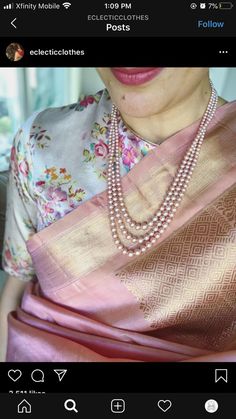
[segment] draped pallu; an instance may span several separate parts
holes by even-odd
[[[9,315],[8,361],[109,361],[236,361],[236,131],[236,103],[232,102],[220,107],[210,125],[200,153],[199,160],[183,201],[169,227],[155,246],[146,254],[129,259],[126,255],[122,255],[113,243],[109,223],[106,191],[94,196],[61,219],[33,236],[28,242],[28,248],[33,260],[37,277],[28,284],[20,307]],[[197,130],[199,121],[162,142],[160,146],[152,150],[122,178],[125,199],[131,216],[140,222],[153,214],[160,205],[177,169]]]

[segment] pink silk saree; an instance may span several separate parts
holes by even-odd
[[[108,217],[106,191],[98,194],[58,221],[33,236],[28,242],[28,248],[32,256],[37,278],[28,284],[20,307],[9,315],[9,333],[7,361],[108,361],[236,361],[236,101],[219,108],[210,126],[196,167],[185,198],[174,219],[156,246],[146,254],[130,259],[125,255],[121,255],[112,241]],[[126,201],[132,217],[140,221],[148,217],[158,208],[176,170],[197,130],[199,121],[167,139],[151,151],[122,179]]]

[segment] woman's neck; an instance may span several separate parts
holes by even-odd
[[[122,113],[122,118],[127,126],[129,127],[140,137],[159,144],[169,137],[192,123],[202,117],[207,106],[211,93],[211,86],[208,78],[203,80],[201,84],[192,92],[193,93],[181,101],[174,105],[167,107],[159,113],[146,117],[133,117]],[[222,98],[217,105],[222,104]]]

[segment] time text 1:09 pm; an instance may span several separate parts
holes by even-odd
[[[106,9],[111,9],[109,10],[116,9],[130,9],[132,8],[132,4],[130,3],[104,3],[105,10]]]

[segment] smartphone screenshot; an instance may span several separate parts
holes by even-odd
[[[4,1],[0,5],[0,363],[0,416],[14,418],[41,418],[52,414],[59,418],[160,418],[234,418],[236,373],[236,37],[236,2],[169,1],[133,1]]]

